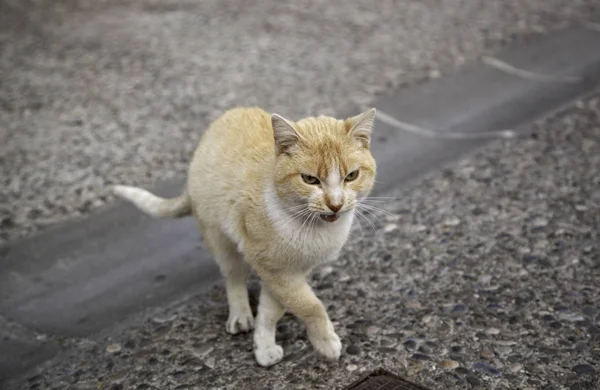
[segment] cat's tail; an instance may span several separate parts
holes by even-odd
[[[159,197],[142,188],[120,185],[116,185],[111,188],[115,194],[133,203],[137,208],[150,215],[156,217],[165,217],[177,218],[187,216],[191,214],[191,203],[186,190],[183,194],[175,198],[168,199]]]

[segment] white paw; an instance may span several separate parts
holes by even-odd
[[[254,328],[254,319],[251,312],[249,308],[245,310],[235,310],[230,312],[226,325],[226,329],[228,333],[232,334],[236,334],[242,332],[247,332]]]
[[[329,331],[324,335],[317,335],[313,336],[309,335],[309,338],[313,346],[318,353],[326,358],[332,360],[338,360],[341,354],[342,344],[338,335],[333,331]]]
[[[281,346],[274,344],[263,347],[256,347],[255,352],[255,357],[260,366],[267,367],[273,365],[281,361],[283,357],[283,350]]]

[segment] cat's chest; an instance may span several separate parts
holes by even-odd
[[[296,231],[288,231],[281,235],[287,243],[288,258],[301,267],[309,269],[324,262],[330,261],[336,258],[347,239],[352,221],[352,215],[348,214],[345,218],[341,219],[334,224],[321,226],[316,228],[304,229],[300,228]]]

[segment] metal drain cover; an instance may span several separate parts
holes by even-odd
[[[347,387],[343,390],[429,390],[424,387],[407,381],[389,372],[382,369],[373,372]]]

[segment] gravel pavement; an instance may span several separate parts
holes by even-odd
[[[236,105],[258,105],[294,118],[318,113],[345,114],[369,105],[375,95],[451,71],[456,66],[519,40],[585,20],[600,20],[600,4],[595,0],[448,0],[356,1],[330,0],[283,2],[255,0],[150,0],[5,0],[0,3],[0,244],[66,219],[87,214],[112,200],[106,185],[118,182],[146,186],[184,173],[199,135],[209,122],[226,109]]]
[[[528,138],[494,143],[470,157],[432,173],[379,203],[386,211],[373,220],[377,229],[358,225],[339,260],[316,271],[311,282],[327,307],[346,348],[339,363],[327,363],[314,356],[301,325],[291,316],[283,317],[277,333],[286,355],[283,362],[269,369],[259,368],[253,359],[250,335],[228,336],[223,328],[228,308],[221,283],[209,294],[148,314],[128,325],[93,339],[71,340],[72,349],[46,366],[41,374],[30,377],[23,389],[339,389],[373,369],[382,367],[434,389],[600,389],[600,229],[600,95],[577,104],[568,111],[537,123]]]

